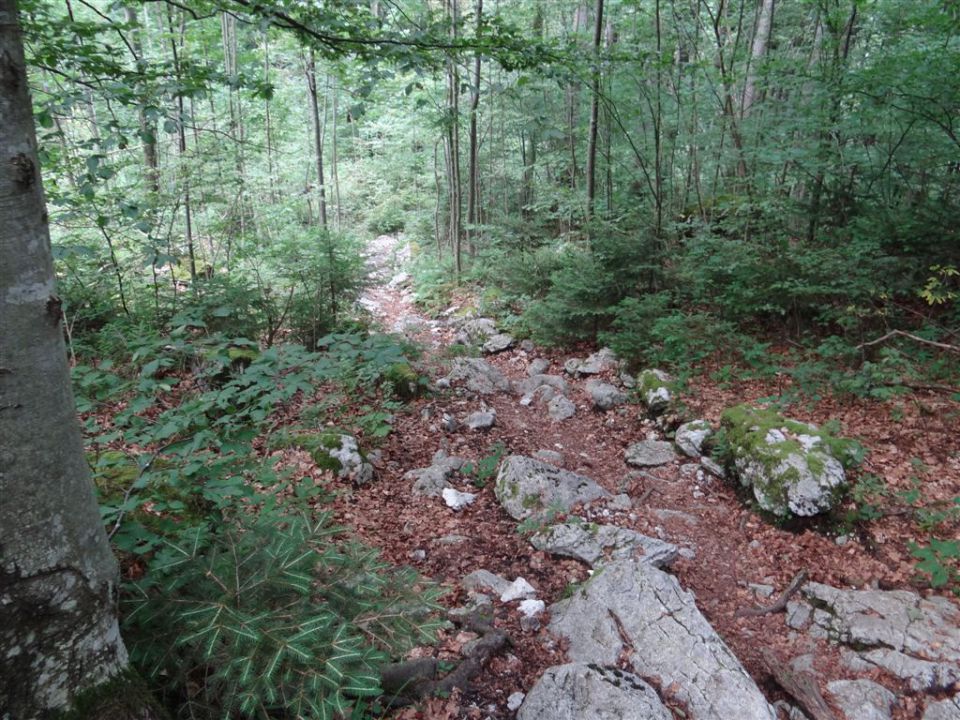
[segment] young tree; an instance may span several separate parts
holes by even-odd
[[[127,668],[127,654],[119,633],[116,609],[118,569],[100,522],[73,402],[62,329],[60,302],[56,294],[47,218],[37,158],[37,148],[15,0],[0,0],[0,649],[0,705],[6,716],[26,720],[70,709],[81,693],[122,674]],[[152,713],[146,709],[129,715],[148,719]]]

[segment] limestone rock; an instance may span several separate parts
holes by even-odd
[[[373,480],[374,472],[373,466],[366,459],[360,451],[356,438],[345,434],[337,435],[323,434],[322,438],[321,449],[314,451],[314,458],[321,450],[340,465],[336,473],[341,478],[349,479],[358,484],[364,484]]]
[[[472,572],[465,576],[461,581],[463,588],[469,591],[474,591],[482,589],[489,589],[499,596],[512,585],[508,580],[485,569],[480,569]]]
[[[896,700],[895,695],[884,687],[872,681],[861,679],[859,680],[841,680],[828,683],[827,688],[828,692],[848,720],[889,720],[892,716],[892,707]]]
[[[460,510],[468,506],[474,502],[476,498],[476,494],[462,492],[450,487],[442,489],[442,497],[447,506],[455,511]]]
[[[626,395],[613,385],[595,379],[591,379],[587,381],[585,388],[590,397],[595,409],[602,411],[607,411],[627,401]]]
[[[703,454],[703,446],[706,441],[713,433],[712,426],[705,420],[695,420],[683,424],[677,428],[675,436],[675,442],[678,448],[689,457],[698,458]]]
[[[550,361],[543,358],[539,358],[532,360],[527,370],[527,373],[530,377],[546,373],[550,366]]]
[[[482,395],[486,395],[511,391],[511,382],[496,368],[484,360],[475,358],[457,358],[454,363],[453,368],[447,378],[449,382],[463,382],[468,389]]]
[[[496,421],[496,411],[491,409],[472,413],[465,419],[465,425],[471,430],[485,430],[494,426]]]
[[[640,395],[649,415],[656,416],[663,414],[668,410],[673,399],[672,391],[670,385],[672,379],[667,373],[659,369],[648,369],[641,372],[637,377],[637,384]]]
[[[558,466],[562,466],[564,462],[562,454],[558,452],[550,450],[541,449],[534,452],[533,458]]]
[[[673,687],[675,695],[697,720],[776,720],[776,714],[740,663],[698,610],[691,593],[682,590],[676,578],[638,560],[622,560],[608,563],[570,598],[552,606],[550,631],[569,640],[568,657],[576,662],[612,665],[626,652],[631,671],[643,677],[657,677],[662,687]]]
[[[470,345],[481,344],[498,333],[497,329],[494,321],[488,318],[475,318],[462,323],[454,338],[455,343],[463,345]]]
[[[561,396],[556,396],[548,404],[547,410],[550,418],[555,421],[561,421],[574,416],[576,412],[576,406],[568,398]]]
[[[564,370],[567,374],[572,376],[576,376],[577,371],[582,364],[584,360],[573,358],[566,360],[564,366]]]
[[[801,591],[811,609],[811,634],[828,638],[854,648],[858,668],[879,667],[904,680],[916,691],[937,691],[949,689],[960,680],[960,611],[947,599],[935,596],[925,598],[911,591],[844,590],[808,581]]]
[[[856,453],[857,443],[843,440],[813,426],[785,418],[770,410],[762,410],[743,405],[723,411],[722,421],[737,474],[743,486],[752,488],[755,497],[762,508],[777,515],[811,516],[831,509],[840,496],[846,483],[843,463]]]
[[[510,516],[518,520],[553,509],[565,512],[577,503],[584,503],[610,497],[609,493],[589,478],[525,456],[513,455],[508,457],[501,463],[495,485],[495,493],[498,500]]]
[[[591,375],[595,375],[617,367],[619,360],[612,349],[605,347],[587,357],[576,369],[575,374],[579,376]]]
[[[439,451],[433,456],[431,466],[409,471],[403,476],[404,480],[413,482],[412,493],[417,496],[441,496],[444,490],[451,487],[449,481],[450,477],[461,468],[464,462],[463,458],[447,456],[443,451]]]
[[[487,354],[494,354],[505,351],[513,347],[515,342],[513,336],[503,333],[497,333],[484,342],[482,348],[483,352]]]
[[[517,577],[500,595],[501,602],[510,602],[514,600],[530,599],[536,595],[536,590],[523,577]]]
[[[922,720],[960,720],[960,695],[955,695],[954,697],[938,702],[931,703],[927,708],[923,716]]]
[[[517,720],[672,720],[673,715],[661,702],[655,690],[638,676],[614,667],[604,667],[590,663],[571,663],[548,668],[526,696],[517,714]]]
[[[535,374],[517,383],[516,389],[525,399],[532,396],[538,390],[543,387],[548,387],[554,390],[557,394],[566,395],[568,389],[566,381],[560,376],[544,374]],[[528,402],[520,401],[524,404],[531,404]],[[548,400],[552,398],[548,397],[543,399]]]
[[[675,545],[653,538],[648,537],[629,529],[611,525],[597,525],[585,522],[567,522],[548,527],[530,538],[531,544],[538,549],[554,554],[575,558],[593,567],[602,561],[636,558],[641,562],[657,567],[669,566],[678,557],[678,549]]]
[[[675,460],[676,456],[671,442],[652,440],[647,440],[630,445],[625,452],[625,459],[628,464],[640,467],[652,467],[666,464]]]

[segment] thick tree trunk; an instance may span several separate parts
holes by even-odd
[[[473,85],[471,94],[469,136],[468,221],[468,249],[471,256],[475,254],[479,231],[476,227],[479,223],[479,178],[478,155],[478,109],[480,93],[481,75],[481,55],[478,51],[475,56]],[[476,0],[476,23],[478,35],[482,24],[483,0]]]
[[[756,100],[757,68],[762,62],[766,54],[771,34],[774,11],[774,0],[761,0],[751,49],[750,64],[741,103],[741,118],[747,118]]]
[[[599,100],[601,80],[600,57],[600,46],[602,37],[604,4],[603,0],[596,0],[594,29],[592,49],[594,66],[592,70],[591,85],[591,103],[588,140],[586,175],[587,210],[586,214],[588,221],[592,219],[594,211],[596,180],[596,163],[599,117]]]
[[[0,499],[0,706],[7,717],[27,720],[69,709],[81,693],[121,675],[127,666],[127,654],[119,634],[115,605],[118,575],[116,562],[110,551],[93,494],[71,392],[61,322],[60,302],[56,295],[46,212],[37,159],[35,134],[14,0],[0,0]]]

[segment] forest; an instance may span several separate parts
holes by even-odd
[[[0,715],[4,718],[301,718],[423,720],[584,717],[940,720],[960,717],[960,4],[946,0],[0,0]],[[660,648],[648,629],[668,614],[706,644]],[[915,624],[895,643],[857,612]],[[644,607],[616,605],[628,583]],[[629,692],[599,669],[633,677]],[[599,697],[598,683],[635,697]],[[715,661],[691,672],[689,657]]]

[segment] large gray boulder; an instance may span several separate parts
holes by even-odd
[[[510,392],[512,388],[510,381],[495,367],[484,360],[475,358],[457,358],[454,362],[453,367],[447,379],[450,383],[463,382],[467,389],[482,395],[488,395],[500,392]]]
[[[670,565],[678,556],[679,550],[675,545],[643,535],[632,530],[612,525],[598,525],[584,521],[576,522],[569,521],[564,523],[553,525],[532,536],[529,541],[536,548],[553,554],[574,558],[594,567],[603,561],[634,558],[658,568]]]
[[[670,687],[695,720],[776,720],[776,713],[737,659],[698,610],[692,594],[683,590],[674,577],[637,560],[622,560],[608,563],[571,597],[552,606],[550,631],[568,640],[568,657],[576,662],[612,665],[624,654],[632,671],[642,677],[656,677],[662,687]]]
[[[527,695],[517,714],[517,720],[672,720],[673,715],[661,702],[655,690],[637,675],[616,668],[583,663],[571,663],[548,668]]]
[[[808,581],[801,590],[805,602],[788,605],[788,614],[800,628],[809,623],[811,635],[825,637],[851,647],[854,652],[847,654],[847,662],[853,669],[862,670],[880,668],[905,681],[916,691],[938,691],[948,689],[960,681],[960,610],[945,598],[934,596],[925,598],[912,591],[846,590]]]
[[[606,383],[596,379],[591,379],[586,382],[585,389],[590,397],[594,408],[601,411],[607,411],[625,402],[627,398],[625,394],[612,384]]]
[[[515,343],[513,336],[505,333],[497,333],[489,338],[483,343],[482,348],[483,352],[487,354],[494,354],[505,351],[511,348]]]
[[[464,321],[461,325],[454,338],[455,343],[463,345],[472,345],[481,344],[498,333],[496,326],[493,320],[488,318],[476,318]]]
[[[735,469],[742,485],[751,488],[758,503],[763,509],[780,516],[809,516],[830,510],[839,499],[846,484],[844,463],[853,459],[859,447],[855,442],[835,437],[825,430],[781,416],[774,411],[740,405],[724,411],[721,421]]]
[[[672,443],[665,441],[647,440],[630,445],[625,452],[625,460],[628,464],[638,467],[653,467],[666,464],[675,460],[676,456]]]
[[[591,479],[526,456],[513,455],[508,457],[501,463],[495,485],[495,495],[508,514],[518,520],[549,510],[568,512],[576,503],[586,503],[603,498],[609,498],[610,494]]]

